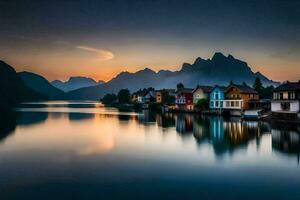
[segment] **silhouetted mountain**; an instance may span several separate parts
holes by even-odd
[[[90,78],[84,77],[69,77],[71,78],[67,81],[63,82],[59,80],[55,80],[51,82],[52,85],[57,88],[61,90],[66,92],[82,88],[87,87],[94,86],[99,84],[103,84],[105,82],[101,80],[97,82],[94,80]]]
[[[13,104],[18,102],[38,100],[47,99],[47,97],[41,94],[34,91],[26,86],[26,85],[23,81],[18,75],[14,69],[14,68],[7,64],[3,61],[0,60],[0,104],[2,105]]]
[[[64,94],[65,93],[52,85],[50,83],[48,80],[41,76],[30,72],[19,72],[18,74],[22,79],[27,86],[33,90],[42,94],[46,96],[48,96],[49,99],[55,100],[59,99],[63,99]]]
[[[236,83],[241,83],[245,82],[250,85],[252,85],[257,75],[261,78],[264,85],[273,85],[278,84],[267,78],[260,73],[254,73],[246,62],[236,59],[231,55],[226,57],[221,53],[215,53],[212,59],[207,59],[197,58],[193,64],[184,63],[181,70],[172,72],[173,71],[162,70],[157,73],[148,68],[146,68],[135,73],[123,72],[108,82],[101,85],[94,86],[80,89],[69,92],[65,95],[69,99],[80,99],[97,100],[107,93],[115,93],[124,88],[128,88],[132,92],[142,88],[153,87],[157,89],[164,88],[175,88],[177,83],[182,82],[187,87],[195,87],[197,84],[202,85],[213,85],[217,84],[222,85],[227,85],[230,81],[234,81]]]

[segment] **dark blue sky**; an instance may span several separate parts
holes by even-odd
[[[120,71],[135,71],[147,66],[156,70],[163,69],[178,69],[183,62],[192,62],[198,56],[208,58],[216,51],[221,51],[226,54],[232,54],[236,57],[247,61],[252,67],[254,71],[258,70],[275,79],[298,79],[300,75],[299,65],[300,49],[300,1],[231,0],[227,1],[214,0],[208,1],[201,0],[195,1],[169,1],[165,0],[141,1],[128,0],[116,1],[87,0],[83,1],[34,1],[30,0],[8,1],[0,0],[0,57],[16,65],[18,70],[30,70],[42,74],[51,79],[58,78],[66,78],[70,75],[86,75],[107,80]]]

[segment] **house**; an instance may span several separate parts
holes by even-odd
[[[156,103],[162,103],[162,91],[161,90],[157,90],[156,93]]]
[[[198,101],[202,99],[209,99],[209,95],[211,91],[212,87],[210,86],[197,86],[193,91],[193,103],[196,104],[197,104]]]
[[[286,114],[297,115],[300,111],[300,81],[298,82],[287,82],[282,84],[273,90],[273,98],[271,104],[271,110],[273,114]]]
[[[176,109],[183,110],[193,110],[193,89],[187,88],[179,88],[176,93],[175,101],[176,107]]]
[[[154,90],[148,90],[150,91],[142,90],[144,91],[139,91],[137,94],[137,102],[143,104],[148,103],[155,102],[156,98],[156,95]]]
[[[226,89],[225,92],[225,99],[223,104],[223,108],[225,109],[234,110],[239,110],[241,111],[249,109],[249,101],[258,100],[259,100],[259,96],[256,90],[255,90],[249,86],[244,83],[243,85],[239,85],[231,83]]]
[[[145,103],[151,103],[156,101],[156,95],[154,90],[151,90],[147,92],[144,96]]]
[[[225,95],[224,91],[226,90],[226,87],[215,85],[211,90],[209,100],[210,98],[209,108],[212,110],[221,109],[223,108],[223,104],[225,99]]]
[[[156,103],[162,103],[163,101],[162,97],[162,93],[165,92],[170,96],[171,96],[175,97],[176,95],[176,90],[174,89],[164,89],[160,90],[156,90]]]

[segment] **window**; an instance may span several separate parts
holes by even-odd
[[[219,93],[215,93],[215,99],[219,99]]]
[[[223,101],[220,102],[220,107],[223,108]]]
[[[239,107],[239,101],[235,101],[235,107]]]
[[[283,93],[280,93],[280,98],[282,101],[283,97]]]
[[[226,101],[226,107],[229,107],[230,106],[230,102],[228,101]]]
[[[214,102],[212,100],[210,103],[211,108],[212,107],[214,107]]]
[[[231,107],[234,107],[234,101],[231,101]]]
[[[219,101],[216,101],[215,103],[216,107],[219,107]]]

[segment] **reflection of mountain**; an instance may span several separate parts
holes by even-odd
[[[91,113],[75,113],[69,112],[71,113],[68,113],[69,120],[72,121],[77,121],[86,120],[94,118],[95,114]]]
[[[9,111],[3,111],[1,108],[0,113],[0,143],[4,141],[14,130],[16,127],[16,113]]]
[[[40,123],[46,121],[46,120],[48,117],[48,113],[46,112],[19,112],[19,114],[17,120],[18,125],[22,125],[26,126]]]

